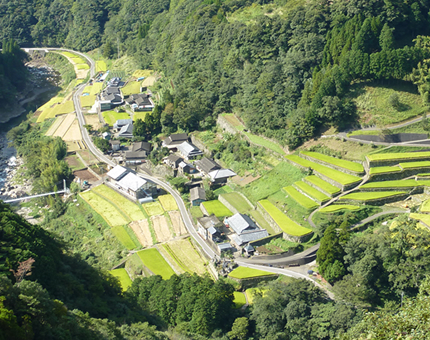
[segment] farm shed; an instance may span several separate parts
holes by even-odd
[[[109,178],[115,181],[118,181],[126,175],[128,171],[127,169],[119,165],[117,165],[108,172],[107,175]]]
[[[205,201],[206,201],[206,194],[204,188],[200,187],[195,187],[190,190],[190,201],[193,207],[194,206],[200,206],[201,203]]]

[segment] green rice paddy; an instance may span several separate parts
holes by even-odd
[[[400,163],[399,166],[404,169],[414,169],[419,168],[430,167],[430,161],[420,161],[416,162],[412,162],[404,163]]]
[[[338,187],[334,186],[318,177],[314,175],[304,178],[306,179],[304,180],[320,188],[327,193],[331,195],[334,195],[340,192],[340,190]]]
[[[360,173],[364,172],[364,168],[362,164],[360,163],[345,160],[333,157],[315,152],[301,151],[301,154],[321,161],[341,168],[355,172]]]
[[[299,189],[306,194],[314,198],[318,201],[321,202],[325,202],[327,201],[331,198],[320,191],[311,186],[305,182],[301,181],[299,181],[294,183],[297,187]]]
[[[117,226],[111,228],[112,232],[129,251],[138,247],[127,232],[123,226]]]
[[[256,277],[274,275],[278,275],[273,273],[261,270],[249,268],[247,267],[238,267],[231,272],[230,272],[228,276],[238,279],[243,279]]]
[[[318,204],[314,201],[306,196],[300,193],[298,190],[291,186],[287,186],[289,187],[284,187],[283,190],[293,199],[299,204],[305,208],[309,210],[312,210],[318,207]]]
[[[173,270],[158,251],[156,248],[151,248],[140,251],[137,253],[139,257],[145,266],[152,272],[156,275],[160,275],[164,279],[168,279],[175,274]]]
[[[381,167],[374,167],[370,168],[370,172],[371,176],[373,174],[390,173],[395,172],[400,172],[403,170],[398,166],[383,166]]]
[[[215,214],[214,215],[219,218],[227,216],[232,216],[233,214],[232,212],[219,201],[218,200],[215,200],[211,201],[203,202],[202,204],[207,211],[209,215]]]
[[[348,194],[338,199],[341,200],[351,200],[364,201],[381,199],[398,195],[407,193],[403,191],[391,191],[387,192],[381,191],[376,191],[374,192],[356,192]]]
[[[351,211],[360,209],[360,207],[359,206],[351,205],[336,205],[334,204],[320,209],[319,212],[324,213],[330,213],[339,211],[344,210],[351,210]]]
[[[127,272],[124,268],[117,268],[119,269],[110,270],[109,273],[115,277],[117,277],[119,280],[123,291],[125,291],[131,286],[132,282]]]
[[[429,158],[430,160],[430,151],[425,151],[427,152],[417,152],[395,153],[381,153],[368,155],[365,157],[367,157],[369,161],[385,161],[404,160],[421,159],[425,159]]]
[[[413,179],[408,179],[410,180],[400,180],[386,181],[374,182],[366,183],[360,187],[364,189],[369,188],[412,188],[418,186],[424,186],[422,185],[430,186],[430,181],[425,180],[417,181]]]

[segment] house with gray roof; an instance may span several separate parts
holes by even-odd
[[[133,138],[133,124],[128,124],[124,126],[120,129],[120,130],[117,135],[118,138]]]
[[[118,131],[124,126],[128,124],[133,124],[133,120],[131,119],[119,119],[114,123],[113,128],[117,131]]]
[[[147,142],[141,141],[142,142],[137,142],[133,143],[131,152],[135,152],[144,151],[148,154],[150,153],[152,149],[152,145],[151,144]]]
[[[197,218],[197,232],[201,235],[204,240],[208,240],[212,241],[218,237],[220,236],[220,228],[222,227],[222,223],[216,216],[212,215],[211,216],[207,216],[199,218]]]
[[[183,143],[183,142],[188,141],[188,136],[186,133],[183,133],[179,134],[173,134],[168,137],[163,141],[162,146],[167,148],[172,151],[176,151],[178,146]]]
[[[264,229],[260,229],[255,223],[249,216],[242,214],[238,213],[230,217],[225,217],[224,222],[225,226],[230,228],[235,233],[230,237],[236,245],[241,246],[250,242],[258,240],[265,237],[269,236],[268,232]]]
[[[174,169],[177,169],[180,163],[183,162],[183,158],[180,157],[174,154],[171,154],[163,160],[164,163]]]
[[[227,183],[228,178],[236,176],[236,173],[229,169],[225,169],[221,168],[223,169],[218,169],[210,172],[209,171],[208,176],[211,182],[215,184],[223,184]]]
[[[108,172],[107,175],[109,178],[115,181],[118,181],[127,174],[128,170],[125,168],[119,165],[117,165]]]
[[[195,187],[190,190],[190,201],[193,207],[194,206],[200,206],[201,203],[205,201],[206,201],[206,194],[204,188],[200,187]]]
[[[193,144],[187,141],[186,141],[176,147],[178,150],[184,158],[188,160],[193,159],[199,156],[203,155],[203,152],[199,149]]]
[[[235,244],[239,246],[241,246],[250,242],[252,242],[269,236],[268,232],[264,229],[259,229],[253,231],[245,232],[239,235],[234,235],[231,237]]]
[[[207,175],[212,171],[216,170],[221,169],[221,166],[212,159],[205,157],[202,158],[202,159],[195,162],[196,168],[205,175]]]

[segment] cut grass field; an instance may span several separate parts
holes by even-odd
[[[294,155],[290,155],[285,157],[290,161],[304,167],[310,168],[324,176],[343,185],[348,185],[360,182],[361,178],[356,176],[350,175],[334,169],[306,160],[298,156]]]
[[[409,216],[411,218],[419,221],[426,225],[428,227],[430,227],[430,215],[426,214],[412,213],[410,213]]]
[[[197,252],[192,244],[190,238],[176,240],[162,245],[179,266],[185,271],[191,273],[196,273],[200,275],[203,275],[208,272],[206,271],[205,262],[202,258]]]
[[[292,220],[268,200],[263,200],[259,202],[264,209],[273,219],[278,226],[286,233],[293,236],[301,236],[309,234],[312,230],[301,226]]]
[[[421,212],[430,213],[430,200],[428,200],[424,202],[421,206],[420,210]]]
[[[255,210],[251,210],[249,213],[261,228],[267,230],[270,236],[271,235],[278,234],[266,220],[262,214],[259,211]]]
[[[229,203],[240,213],[244,213],[252,209],[253,209],[253,207],[243,196],[236,192],[232,192],[230,193],[222,194],[221,196]]]
[[[415,152],[393,153],[377,153],[369,155],[367,157],[369,161],[377,161],[381,162],[386,161],[397,161],[406,160],[411,160],[430,159],[430,151],[425,151],[423,152]]]
[[[225,185],[215,190],[214,191],[215,194],[218,195],[229,193],[233,192],[233,190],[229,185]]]
[[[140,246],[140,244],[136,244],[130,236],[126,230],[124,226],[116,226],[111,228],[112,232],[119,240],[128,250],[132,250]]]
[[[292,186],[287,186],[289,187],[284,187],[283,189],[286,193],[288,195],[303,207],[309,210],[312,210],[318,207],[318,204],[314,201],[301,193],[296,189]]]
[[[149,216],[153,216],[160,215],[164,214],[164,211],[160,203],[156,201],[154,202],[146,203],[142,204],[143,207]]]
[[[230,272],[228,276],[238,279],[243,279],[256,277],[278,275],[273,273],[261,270],[249,268],[247,267],[238,267],[231,272]]]
[[[372,167],[369,172],[372,176],[372,174],[391,173],[396,172],[400,172],[403,170],[398,166],[384,166],[380,167]]]
[[[109,126],[113,126],[116,121],[120,119],[130,119],[130,117],[128,113],[126,112],[118,112],[111,110],[113,111],[102,111],[102,115],[105,121]]]
[[[107,66],[105,61],[96,61],[96,70],[97,74],[99,72],[103,72],[107,71]]]
[[[160,254],[156,248],[149,248],[151,249],[142,250],[137,253],[139,257],[145,266],[152,272],[156,275],[160,275],[163,279],[167,280],[173,275],[175,274],[173,270]]]
[[[234,301],[233,299],[234,305],[233,309],[238,309],[242,307],[242,306],[246,304],[246,298],[244,293],[242,292],[236,292],[236,291],[232,294],[234,294]]]
[[[264,199],[280,190],[282,187],[290,185],[296,181],[301,180],[304,176],[300,169],[291,164],[286,162],[282,162],[257,180],[243,187],[242,192],[253,204],[262,199]]]
[[[175,200],[172,195],[163,195],[158,197],[159,201],[161,204],[165,212],[166,211],[179,210]]]
[[[114,206],[96,194],[90,191],[88,191],[80,194],[81,197],[99,214],[103,217],[110,226],[121,226],[127,224],[129,221],[126,220]]]
[[[132,77],[137,78],[143,77],[147,77],[151,75],[154,72],[151,70],[135,70],[132,75]]]
[[[336,212],[344,210],[349,210],[351,211],[360,209],[360,207],[359,206],[351,205],[338,205],[332,204],[334,205],[330,205],[319,210],[319,212],[324,213],[329,213]]]
[[[150,112],[134,112],[133,115],[133,121],[137,121],[135,120],[140,119],[143,121],[145,121],[145,118],[147,114],[150,114]]]
[[[410,180],[399,180],[387,181],[373,182],[367,183],[361,186],[362,189],[377,188],[411,188],[419,186],[430,186],[430,181],[424,180],[417,181],[413,179],[408,179]]]
[[[295,186],[300,190],[306,194],[312,197],[318,201],[323,203],[327,201],[331,198],[320,191],[311,186],[305,182],[301,181],[299,181],[294,183]]]
[[[92,107],[94,105],[96,98],[96,96],[94,95],[91,95],[87,96],[81,96],[80,99],[82,108],[83,107]]]
[[[115,277],[119,279],[122,290],[125,291],[131,286],[132,282],[127,272],[124,268],[117,268],[119,269],[110,270],[109,273]]]
[[[305,151],[301,151],[301,154],[323,162],[332,165],[348,170],[355,172],[360,173],[364,172],[364,168],[362,164],[360,163],[345,160],[325,155],[320,153],[314,152]]]
[[[133,94],[138,94],[140,93],[141,83],[140,81],[129,81],[126,86],[124,86],[121,90],[123,96],[129,96]]]
[[[411,162],[403,163],[399,163],[399,166],[404,169],[410,169],[425,168],[429,168],[430,166],[430,161],[419,161],[417,162]]]
[[[385,126],[406,120],[410,118],[415,117],[425,112],[426,108],[423,108],[421,96],[417,92],[416,88],[413,84],[400,81],[382,85],[375,83],[358,83],[351,86],[350,95],[357,106],[357,110],[359,115],[359,122],[363,125],[370,125]],[[388,103],[390,96],[396,93],[399,97],[400,109],[397,109]]]
[[[338,187],[334,186],[318,177],[314,175],[305,178],[304,180],[318,187],[330,195],[334,195],[340,192],[340,190]]]
[[[402,194],[403,194],[407,193],[403,191],[390,191],[386,192],[382,191],[377,191],[373,192],[356,192],[348,194],[339,198],[339,201],[349,200],[364,201],[374,200],[386,198]]]
[[[126,198],[114,190],[105,185],[100,185],[92,189],[93,190],[104,197],[107,200],[112,202],[124,213],[129,217],[131,221],[136,221],[145,219],[146,217],[137,205]]]
[[[209,215],[215,214],[214,215],[219,218],[227,216],[232,216],[233,214],[232,212],[219,201],[218,200],[215,200],[211,201],[207,201],[202,203]]]

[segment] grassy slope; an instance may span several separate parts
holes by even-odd
[[[144,250],[138,252],[139,257],[142,261],[144,265],[156,275],[161,275],[163,279],[167,279],[174,275],[174,272],[167,262],[163,258],[156,248],[152,248]]]
[[[238,193],[236,192],[231,192],[231,193],[222,194],[222,197],[228,201],[231,205],[239,211],[239,213],[244,213],[254,208]]]
[[[210,201],[204,202],[202,203],[209,215],[213,214],[217,217],[219,217],[232,216],[233,214],[230,210],[217,200],[212,200],[214,201]]]
[[[355,162],[345,160],[329,156],[319,153],[315,152],[301,151],[302,154],[307,156],[324,162],[330,164],[335,165],[344,169],[356,172],[364,172],[364,168],[362,164]]]
[[[275,274],[270,272],[244,267],[239,267],[230,272],[229,276],[234,278],[241,279],[255,277],[271,275],[277,275]]]
[[[306,196],[302,194],[296,189],[292,186],[287,186],[289,187],[284,187],[283,190],[292,198],[298,203],[305,208],[309,210],[315,209],[318,205],[317,203]]]

